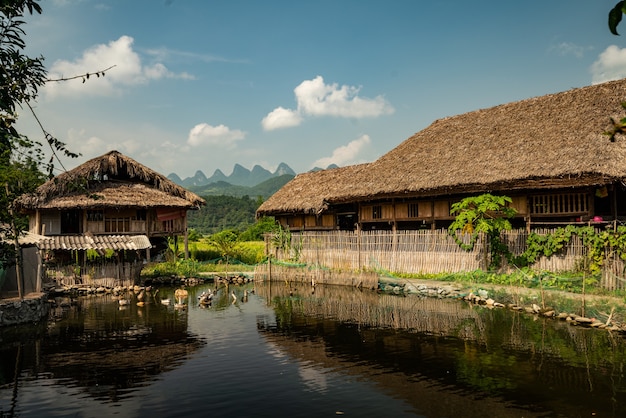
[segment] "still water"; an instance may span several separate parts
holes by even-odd
[[[190,287],[187,309],[161,303],[161,299],[174,299],[174,289],[162,288],[141,307],[134,302],[122,307],[112,295],[72,298],[71,305],[56,308],[49,323],[0,330],[0,416],[41,417],[185,417],[208,416],[251,417],[398,416],[439,417],[626,417],[626,339],[607,332],[577,328],[562,323],[498,309],[491,310],[457,301],[386,295],[344,287],[293,288],[277,282],[252,284],[220,289],[208,308],[197,305],[198,296],[214,284]]]

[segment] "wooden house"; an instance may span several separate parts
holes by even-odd
[[[177,185],[165,177],[117,151],[112,151],[99,157],[90,160],[72,170],[61,174],[41,185],[34,193],[21,196],[15,202],[16,208],[29,216],[29,232],[46,237],[38,243],[39,248],[47,252],[47,259],[52,258],[61,265],[73,264],[74,268],[85,266],[88,253],[93,257],[113,253],[118,254],[115,276],[129,276],[128,271],[119,271],[123,261],[150,260],[150,250],[158,241],[168,237],[187,237],[187,211],[201,207],[205,202],[202,198]],[[90,268],[89,278],[112,275],[103,270]],[[85,268],[77,275],[85,278]],[[123,254],[127,256],[125,260],[118,258]]]
[[[513,226],[524,227],[626,220],[626,137],[618,134],[613,142],[606,133],[613,127],[611,119],[618,121],[626,116],[626,112],[621,105],[626,99],[626,80],[618,80],[506,104],[437,120],[372,163],[299,174],[259,207],[256,216],[274,216],[283,225],[295,230],[405,230],[446,228],[452,220],[449,206],[465,197],[488,193],[510,196],[517,213]]]

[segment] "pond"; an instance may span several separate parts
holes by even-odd
[[[59,301],[48,323],[0,329],[0,416],[41,417],[146,417],[244,416],[267,417],[380,416],[449,417],[626,417],[626,339],[606,331],[578,328],[565,323],[501,309],[490,309],[456,300],[390,295],[337,286],[295,287],[274,281],[219,288],[210,306],[198,305],[199,294],[215,287],[209,283],[189,288],[188,305],[183,309],[173,303],[163,304],[162,299],[173,299],[175,288],[162,288],[149,294],[143,307],[133,301],[123,307],[113,295],[83,296]]]

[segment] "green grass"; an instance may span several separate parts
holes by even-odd
[[[261,241],[240,242],[234,247],[233,254],[228,257],[223,256],[215,246],[205,239],[189,243],[189,252],[190,258],[186,260],[181,258],[175,261],[168,261],[157,263],[150,263],[142,270],[141,277],[152,277],[181,276],[188,277],[192,277],[204,272],[249,272],[253,271],[256,264],[265,261],[265,244]]]

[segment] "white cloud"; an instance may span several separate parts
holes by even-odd
[[[84,129],[69,129],[67,133],[67,139],[68,148],[73,152],[79,153],[90,158],[107,153],[112,150],[116,150],[128,155],[133,153],[141,148],[141,144],[137,141],[127,140],[117,141],[106,140],[96,135],[88,136]]]
[[[358,157],[366,148],[371,142],[369,135],[362,135],[362,136],[350,142],[346,145],[341,146],[335,149],[330,157],[324,157],[314,162],[312,167],[318,167],[325,168],[332,164],[342,166],[359,163],[361,162]]]
[[[190,130],[187,141],[187,144],[193,147],[205,145],[217,146],[223,148],[232,148],[235,144],[236,141],[244,139],[246,134],[240,130],[232,130],[228,127],[222,124],[217,126],[212,126],[206,123],[202,123],[195,126]]]
[[[263,118],[262,123],[263,129],[267,131],[284,128],[290,127],[297,126],[302,122],[302,117],[298,112],[288,109],[282,107],[278,107],[271,112]]]
[[[597,60],[591,65],[592,83],[595,84],[613,80],[617,80],[626,77],[626,49],[621,49],[615,45],[611,45],[604,50],[599,56]]]
[[[394,112],[394,108],[380,95],[372,99],[359,97],[360,87],[349,86],[345,85],[340,86],[336,83],[326,85],[322,76],[318,76],[313,79],[304,81],[294,89],[297,105],[297,110],[286,109],[279,106],[262,120],[264,129],[269,130],[295,126],[299,125],[303,120],[305,116],[327,116],[349,118],[357,118],[376,117]]]
[[[54,62],[48,74],[49,79],[55,79],[66,78],[88,73],[92,74],[85,82],[81,79],[59,82],[48,82],[45,87],[45,92],[48,97],[63,95],[67,96],[76,95],[109,95],[121,93],[124,86],[144,84],[150,81],[165,78],[178,78],[189,79],[193,77],[186,73],[175,74],[168,70],[164,64],[158,62],[152,65],[142,64],[140,56],[133,49],[133,38],[129,36],[121,36],[120,38],[107,44],[99,44],[84,51],[81,57],[74,61],[60,60]],[[113,66],[104,76],[98,76],[94,74]]]
[[[306,80],[294,89],[298,105],[298,109],[301,113],[316,116],[330,116],[354,118],[375,117],[385,114],[393,113],[394,109],[381,95],[373,99],[361,98],[358,95],[360,88],[345,85],[340,87],[335,83],[331,85],[326,85],[322,77],[318,76],[312,80]]]

